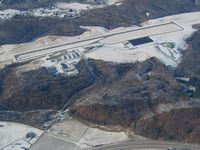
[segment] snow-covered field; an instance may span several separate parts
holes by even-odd
[[[109,46],[109,42],[114,43],[122,38],[121,36],[103,40],[102,43],[106,43],[107,42],[108,44],[104,44],[104,47],[101,47],[97,49],[96,50],[86,54],[88,58],[98,59],[108,61],[119,62],[117,63],[130,62],[143,61],[149,58],[154,57],[158,58],[158,59],[166,65],[169,65],[176,68],[177,64],[181,62],[182,55],[182,51],[186,50],[188,45],[187,46],[186,39],[189,38],[196,30],[192,28],[192,25],[200,23],[200,12],[195,12],[193,13],[187,13],[171,16],[169,16],[153,20],[150,20],[142,24],[143,27],[147,27],[165,23],[174,22],[182,28],[183,28],[183,30],[174,32],[172,32],[150,36],[150,38],[154,40],[154,43],[137,46],[129,50],[119,43],[110,45]],[[123,28],[121,27],[109,32],[115,33],[121,31],[126,31],[130,29],[130,27],[128,28]],[[125,38],[129,39],[129,34]],[[131,27],[137,29],[139,28],[137,27]],[[168,45],[173,45],[172,47]]]
[[[22,124],[11,122],[0,122],[0,149],[3,150],[21,150],[28,149],[38,138],[42,133],[42,131],[38,129],[34,128],[33,127]]]
[[[92,128],[88,128],[87,132],[85,132],[85,133],[82,137],[78,143],[79,150],[80,149],[87,149],[98,145],[102,145],[114,143],[125,141],[129,139],[125,133],[123,132],[111,132],[105,131],[98,129]]]
[[[88,4],[84,4],[75,2],[73,3],[57,3],[56,6],[61,9],[76,9],[81,11],[82,10],[92,9],[94,7]]]
[[[61,122],[59,122],[53,125],[46,134],[54,136],[55,138],[59,138],[68,142],[76,145],[76,148],[74,149],[86,149],[94,147],[98,145],[108,144],[125,141],[130,140],[124,132],[111,132],[100,130],[101,129],[92,128],[77,121],[73,119],[66,119]],[[139,139],[142,137],[136,136],[135,137],[135,138]],[[35,145],[40,144],[40,140],[39,142]],[[33,146],[33,150],[35,150],[34,148]]]
[[[119,63],[133,63],[137,61],[144,61],[152,57],[155,57],[162,61],[164,64],[169,65],[176,66],[177,64],[174,60],[164,54],[158,49],[156,48],[152,45],[148,45],[140,47],[130,50],[122,46],[124,45],[120,44],[114,44],[116,45],[102,47],[97,50],[86,54],[87,57],[99,60],[109,61]]]

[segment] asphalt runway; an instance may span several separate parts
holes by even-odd
[[[100,42],[100,43],[113,44],[139,38],[143,37],[152,36],[156,35],[169,33],[171,32],[175,32],[183,30],[183,28],[182,28],[178,25],[175,23],[171,22],[169,23],[161,24],[147,27],[143,27],[136,29],[128,30],[120,32],[109,33],[101,36],[90,37],[82,40],[78,40],[68,43],[51,47],[44,48],[30,51],[31,52],[22,53],[15,55],[15,60],[21,62],[36,59],[45,56],[51,53],[54,53],[64,51],[68,49],[72,49],[77,48],[95,43]]]

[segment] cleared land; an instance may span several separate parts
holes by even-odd
[[[186,46],[185,40],[192,35],[195,31],[191,26],[199,22],[199,12],[189,13],[166,17],[148,21],[143,23],[141,28],[137,26],[127,27],[123,27],[117,28],[113,30],[107,30],[101,27],[82,27],[88,30],[80,36],[66,37],[44,37],[32,42],[16,45],[3,45],[0,50],[6,52],[0,56],[2,64],[7,64],[11,63],[15,61],[20,62],[37,59],[53,53],[68,52],[75,48],[93,47],[96,42],[100,47],[96,46],[95,51],[89,51],[89,53],[85,54],[84,49],[82,52],[88,57],[94,59],[98,59],[106,61],[121,62],[128,62],[143,61],[149,58],[154,57],[158,58],[162,62],[166,65],[170,65],[176,67],[181,59],[181,52],[178,50],[183,50],[187,48]],[[128,41],[149,36],[154,42],[148,48],[143,45],[134,47],[127,49],[122,44]],[[167,48],[168,43],[174,43],[175,47],[174,49]],[[115,56],[110,58],[111,54]]]
[[[42,136],[40,138],[31,148],[30,150],[83,150],[81,149],[88,150],[109,150],[107,149],[117,150],[165,150],[170,147],[178,148],[176,149],[178,150],[182,150],[187,148],[187,150],[196,150],[200,148],[198,145],[193,145],[178,143],[169,142],[155,141],[151,140],[135,135],[131,138],[126,137],[125,133],[121,132],[109,132],[96,129],[89,127],[75,120],[71,119],[67,119],[67,120],[54,124],[52,128]]]
[[[76,145],[70,142],[63,140],[65,139],[60,139],[60,138],[45,134],[46,135],[44,135],[40,138],[39,142],[35,143],[33,147],[29,150],[67,150],[65,149],[69,150],[73,150]]]
[[[183,30],[183,28],[172,22],[170,23],[163,24],[152,26],[147,27],[143,28],[140,28],[135,30],[124,32],[126,33],[121,33],[111,36],[108,37],[102,40],[101,39],[101,43],[109,44],[113,44],[121,42],[126,41],[133,39],[136,39],[144,37],[153,36],[163,34],[179,31]]]
[[[88,45],[93,43],[98,42],[109,44],[113,44],[122,42],[143,37],[157,35],[173,32],[184,30],[182,28],[174,23],[167,23],[165,24],[161,24],[153,26],[138,28],[140,29],[131,29],[127,31],[121,31],[114,33],[111,32],[111,33],[97,37],[91,37],[87,39],[75,41],[70,43],[62,44],[64,45],[59,45],[52,47],[45,48],[43,49],[33,50],[29,52],[15,55],[15,59],[18,61],[24,61],[38,58],[46,55],[50,53],[53,53],[63,51],[68,49],[75,48]]]
[[[86,149],[98,146],[99,145],[109,144],[111,143],[120,142],[128,140],[128,137],[122,132],[110,132],[104,131],[97,129],[92,128],[81,123],[73,119],[66,119],[65,121],[59,122],[55,124],[50,128],[48,132],[44,133],[44,135],[32,146],[30,150],[51,150],[49,149],[56,150],[73,150]]]
[[[14,150],[19,149],[17,150],[22,150],[26,148],[28,149],[39,137],[42,133],[42,131],[33,127],[27,125],[11,122],[0,122],[0,150]],[[29,138],[27,135],[29,134],[31,134]],[[32,138],[31,136],[32,134]]]

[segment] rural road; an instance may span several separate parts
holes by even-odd
[[[148,150],[148,149],[155,150],[167,150],[169,148],[176,148],[176,150],[200,150],[200,146],[196,145],[185,144],[181,143],[163,142],[159,141],[145,140],[132,140],[130,141],[121,142],[119,143],[106,145],[98,146],[94,148],[88,149],[91,150],[145,150],[143,149]]]

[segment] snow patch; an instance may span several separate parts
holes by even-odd
[[[85,10],[94,8],[94,7],[88,4],[84,4],[75,2],[76,3],[58,3],[54,6],[56,6],[61,9],[75,9],[81,11],[81,10]]]
[[[78,143],[80,149],[84,149],[89,148],[100,145],[110,144],[112,143],[121,142],[127,140],[128,140],[128,139],[127,135],[123,132],[109,132],[93,128],[88,128],[87,132],[84,135],[80,140]]]
[[[9,19],[17,15],[20,15],[21,13],[22,12],[18,10],[8,9],[6,10],[4,10],[0,11],[0,21],[8,20]]]
[[[122,4],[122,0],[106,0],[107,5],[115,5],[113,4],[117,5],[121,5]]]
[[[24,148],[30,149],[29,148],[39,137],[42,133],[42,131],[38,129],[34,128],[33,127],[22,124],[15,123],[9,122],[0,122],[0,149],[7,150],[24,150]],[[28,136],[29,135],[31,136]]]

